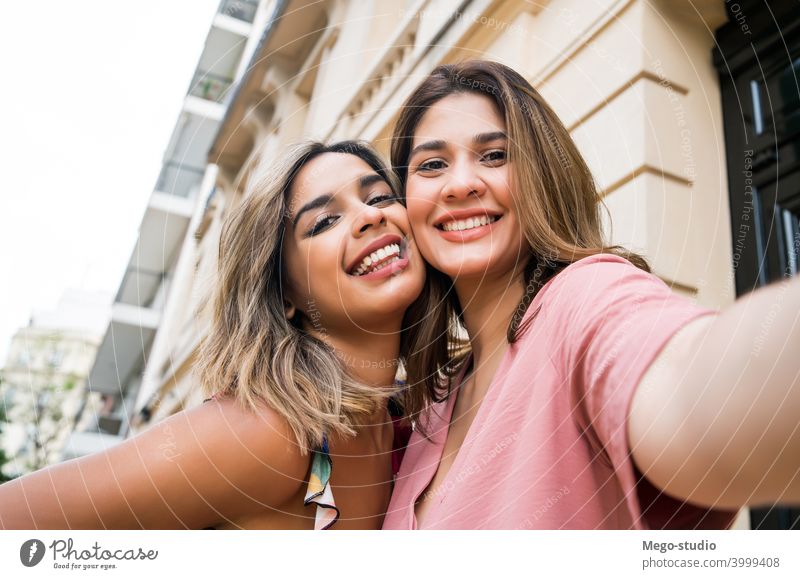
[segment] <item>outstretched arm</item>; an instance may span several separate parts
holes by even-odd
[[[301,456],[290,430],[278,414],[267,408],[255,413],[242,409],[232,400],[212,401],[164,420],[143,433],[104,452],[69,461],[25,476],[0,486],[0,529],[151,528],[201,528],[257,510],[281,506],[301,488],[308,468],[308,457]]]
[[[674,336],[648,370],[635,393],[628,418],[629,443],[637,466],[653,484],[672,496],[704,506],[728,508],[779,502],[800,504],[800,279],[793,279],[753,292],[716,316],[704,317],[689,324]]]

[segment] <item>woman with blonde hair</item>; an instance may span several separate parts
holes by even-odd
[[[416,251],[394,176],[370,147],[357,141],[336,144],[304,143],[292,149],[262,177],[226,220],[220,237],[218,275],[211,302],[211,328],[200,350],[199,374],[205,390],[216,394],[201,406],[183,411],[106,451],[46,468],[0,486],[0,528],[162,528],[379,529],[387,506],[392,479],[393,423],[386,406],[393,394],[404,313],[419,296],[425,280],[424,265]]]
[[[781,287],[759,290],[722,312],[710,311],[674,294],[649,268],[642,257],[605,243],[601,226],[601,198],[587,166],[569,134],[550,107],[521,75],[498,63],[481,60],[437,67],[407,99],[393,133],[391,160],[405,190],[407,211],[418,248],[428,263],[432,309],[408,338],[406,410],[416,417],[417,427],[409,442],[383,527],[390,529],[493,528],[711,528],[728,526],[740,506],[784,501],[800,503],[800,399],[797,313],[800,309],[800,280],[782,282]],[[789,314],[772,325],[763,350],[781,353],[775,356],[750,356],[764,313],[778,299]],[[470,338],[466,349],[460,340],[464,331]]]

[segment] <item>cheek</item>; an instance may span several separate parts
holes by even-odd
[[[413,197],[407,197],[407,214],[410,227],[414,237],[415,242],[423,257],[427,260],[431,260],[430,245],[432,240],[431,236],[436,233],[429,224],[430,218],[433,214],[433,208],[432,204],[423,198],[415,196]]]
[[[492,182],[492,189],[496,199],[504,208],[516,213],[516,208],[514,188],[512,181],[512,174],[508,166],[504,166],[493,175]]]
[[[390,222],[398,227],[402,233],[407,235],[411,233],[411,227],[409,221],[409,217],[407,209],[399,202],[393,204],[385,209],[384,212]]]
[[[309,289],[308,278],[302,274],[306,269],[307,265],[303,256],[296,252],[291,252],[287,255],[284,255],[284,274],[285,278],[282,283],[284,290],[284,295],[291,300],[298,309],[305,311],[304,304],[309,300]]]
[[[436,205],[432,200],[430,195],[428,195],[416,188],[413,194],[407,194],[406,198],[407,216],[411,227],[414,231],[416,235],[424,229],[434,217],[435,213]]]
[[[313,242],[289,252],[284,261],[289,285],[293,290],[298,301],[304,302],[317,299],[321,287],[335,287],[339,284],[335,277],[339,269],[340,262],[336,253],[336,241],[331,241],[330,244]]]

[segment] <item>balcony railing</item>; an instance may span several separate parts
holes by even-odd
[[[223,0],[220,5],[218,12],[226,15],[249,23],[253,22],[258,6],[258,0]]]
[[[204,211],[207,211],[211,204],[214,198],[217,193],[217,188],[215,185],[210,192],[206,200],[205,206],[204,207]]]
[[[115,301],[144,308],[154,309],[161,312],[171,283],[171,276],[162,271],[153,271],[135,267],[129,267],[125,273]]]
[[[204,169],[193,167],[172,161],[167,161],[163,166],[156,185],[156,190],[165,193],[171,194],[179,197],[186,198],[190,197],[194,190],[200,185],[204,173]]]
[[[195,74],[191,84],[189,95],[219,103],[223,103],[230,92],[229,90],[233,82],[233,79],[198,70]]]

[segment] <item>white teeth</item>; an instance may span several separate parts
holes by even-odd
[[[497,220],[495,218],[484,215],[479,217],[469,218],[462,220],[456,220],[445,223],[442,225],[442,229],[446,231],[461,231],[487,225]]]
[[[400,244],[394,243],[386,246],[376,251],[365,257],[353,273],[357,276],[379,270],[386,266],[399,260],[400,248]],[[380,260],[384,260],[388,257],[392,257],[391,258],[379,264]]]

